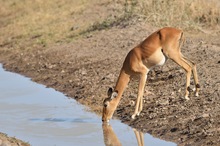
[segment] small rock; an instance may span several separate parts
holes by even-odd
[[[168,79],[171,79],[175,77],[171,74],[171,75],[168,76]]]
[[[173,129],[172,127],[170,131],[173,132],[175,132],[179,129],[175,127]]]
[[[132,99],[130,102],[131,107],[132,106],[136,105],[135,104],[135,103]]]
[[[87,73],[85,69],[82,69],[81,72],[82,75],[86,75]]]
[[[169,100],[162,100],[158,102],[160,105],[165,105],[169,104]]]
[[[203,114],[202,117],[205,118],[209,117],[209,114]]]

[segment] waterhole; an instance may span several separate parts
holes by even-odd
[[[165,141],[154,137],[148,134],[144,134],[124,124],[117,120],[111,120],[109,125],[102,125],[101,118],[95,114],[90,112],[82,105],[81,105],[74,100],[67,97],[63,94],[51,88],[47,88],[44,86],[31,81],[30,79],[17,74],[5,71],[0,64],[0,132],[6,133],[9,136],[16,137],[29,143],[33,146],[94,146],[113,145],[134,146],[138,145],[159,146],[175,146],[175,143]]]

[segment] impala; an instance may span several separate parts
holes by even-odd
[[[191,73],[193,73],[194,80],[195,84],[195,96],[198,96],[200,86],[198,80],[196,67],[195,63],[183,56],[180,49],[184,41],[183,31],[175,28],[165,27],[153,33],[142,42],[130,51],[127,55],[125,59],[118,78],[115,88],[109,88],[108,93],[108,98],[105,99],[103,103],[103,109],[102,122],[108,122],[111,118],[118,105],[124,91],[131,77],[135,75],[139,75],[140,77],[136,102],[134,114],[132,115],[132,119],[139,115],[142,110],[143,106],[143,98],[144,88],[146,81],[148,72],[155,66],[164,64],[167,58],[172,60],[183,68],[186,72],[186,78],[185,99],[189,101],[190,81]]]

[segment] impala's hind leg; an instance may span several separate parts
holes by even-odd
[[[186,72],[186,83],[185,94],[184,98],[187,100],[189,100],[189,99],[188,95],[189,97],[190,85],[190,79],[192,71],[192,67],[193,68],[191,64],[186,61],[182,56],[178,55],[173,55],[175,56],[170,56],[171,59],[183,68]]]
[[[195,96],[197,96],[198,98],[199,94],[198,93],[200,89],[200,85],[198,80],[198,76],[197,72],[196,65],[193,61],[190,60],[185,57],[182,58],[184,59],[192,64],[192,71],[195,85],[194,92],[195,90]]]

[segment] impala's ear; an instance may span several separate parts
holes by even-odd
[[[109,87],[111,88],[109,88],[107,93],[108,97],[112,97],[111,96],[113,92],[113,88]]]
[[[118,96],[118,91],[113,91],[113,88],[109,88],[108,91],[108,97],[111,99],[116,98],[114,97]]]

